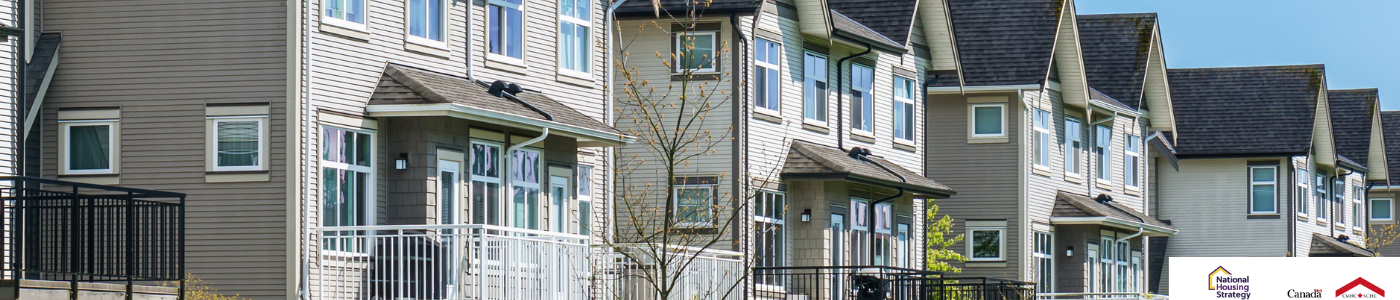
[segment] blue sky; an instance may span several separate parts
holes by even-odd
[[[1363,88],[1379,88],[1383,110],[1400,110],[1400,34],[1400,1],[1389,0],[1305,1],[1292,0],[1252,1],[1226,0],[1076,0],[1077,14],[1158,12],[1168,67],[1175,68],[1218,67],[1268,65],[1325,64],[1328,87],[1332,89]]]

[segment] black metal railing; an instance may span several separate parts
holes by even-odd
[[[879,266],[821,266],[817,267],[765,267],[755,268],[753,273],[754,295],[764,299],[855,300],[1027,300],[1034,298],[1034,283],[991,278],[969,277],[949,277],[937,272]]]
[[[183,295],[185,256],[185,195],[180,193],[107,186],[28,177],[0,177],[0,194],[8,220],[10,255],[13,263],[5,265],[4,273],[7,278],[62,281],[71,282],[75,290],[78,282],[125,282],[129,288],[133,283],[154,284],[177,282]]]

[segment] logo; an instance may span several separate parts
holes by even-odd
[[[1236,276],[1221,266],[1219,266],[1208,274],[1208,289],[1216,291],[1216,298],[1225,299],[1248,299],[1251,297],[1250,288],[1250,277],[1246,276],[1242,277]]]
[[[1310,292],[1304,291],[1297,291],[1293,289],[1290,289],[1287,294],[1287,298],[1322,298],[1323,293],[1321,289],[1314,289]]]
[[[1340,288],[1336,292],[1336,297],[1340,298],[1357,299],[1383,298],[1385,294],[1384,290],[1368,281],[1363,278],[1358,277],[1358,278]],[[1371,293],[1358,292],[1356,293],[1348,293],[1358,286],[1362,286],[1369,290]]]

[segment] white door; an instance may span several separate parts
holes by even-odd
[[[460,162],[448,160],[438,160],[438,166],[439,174],[438,181],[440,190],[439,193],[439,201],[440,215],[439,224],[447,225],[452,224],[461,224],[459,209],[460,211],[459,198],[460,194],[459,190],[461,177],[460,174]]]
[[[843,265],[843,258],[844,246],[846,243],[845,235],[846,237],[844,215],[838,214],[831,214],[831,226],[830,231],[832,236],[831,243],[831,255],[832,259],[829,266],[839,266]],[[832,293],[829,299],[845,299],[843,295],[845,276],[841,275],[842,272],[838,272],[832,275]]]
[[[567,233],[569,226],[568,218],[569,214],[569,178],[557,176],[550,176],[550,194],[551,200],[550,213],[550,230],[563,233]]]

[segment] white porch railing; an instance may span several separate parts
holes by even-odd
[[[599,299],[727,300],[743,298],[745,286],[742,281],[747,270],[742,259],[743,254],[738,252],[677,246],[667,246],[655,244],[622,244],[604,248],[599,265]],[[669,295],[661,295],[666,286],[671,286]]]
[[[403,299],[471,299],[475,300],[536,299],[568,300],[589,298],[590,263],[592,256],[588,236],[486,225],[394,225],[383,226],[323,227],[319,229],[321,235],[314,276],[313,297],[318,300]]]
[[[1120,293],[1036,293],[1036,299],[1041,300],[1169,300],[1168,295],[1161,295],[1141,293],[1136,293],[1122,292]]]

